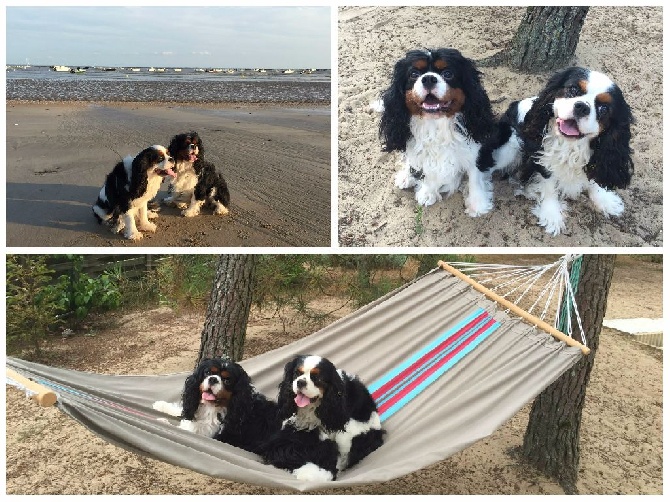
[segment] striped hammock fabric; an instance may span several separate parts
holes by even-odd
[[[187,373],[153,376],[122,376],[87,373],[46,366],[8,357],[6,365],[11,369],[54,390],[58,395],[58,408],[107,441],[130,451],[212,476],[240,482],[301,490],[377,483],[400,477],[446,458],[488,436],[583,356],[580,349],[559,341],[521,319],[512,317],[464,281],[438,269],[396,290],[304,339],[242,362],[258,390],[269,396],[276,396],[285,363],[297,354],[316,354],[330,359],[341,369],[358,375],[370,388],[379,405],[386,434],[384,445],[330,483],[299,481],[289,473],[261,463],[259,458],[248,452],[177,428],[177,420],[164,424],[163,415],[151,409],[155,400],[178,401]]]
[[[486,312],[478,308],[475,312],[435,341],[425,347],[392,370],[368,387],[378,407],[381,420],[386,420],[403,407],[426,388],[439,378],[475,348],[501,325]]]

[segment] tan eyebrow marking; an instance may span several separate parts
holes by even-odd
[[[596,97],[596,101],[600,103],[610,103],[614,100],[611,94],[606,92],[605,92],[598,94]]]
[[[435,68],[439,70],[441,70],[445,69],[448,65],[446,61],[440,60],[436,60],[434,63]]]
[[[427,60],[420,60],[416,61],[411,65],[415,68],[419,70],[423,70],[427,68],[428,64]]]
[[[587,92],[588,85],[588,81],[586,80],[580,80],[578,83],[578,85],[584,94],[585,93]]]

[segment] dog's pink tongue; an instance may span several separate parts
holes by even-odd
[[[569,136],[580,136],[580,132],[578,128],[575,120],[569,119],[571,120],[566,120],[558,118],[557,123],[560,130],[564,135]]]
[[[216,399],[216,397],[211,393],[207,391],[205,392],[203,392],[201,396],[203,400],[211,401],[215,401]]]
[[[197,155],[195,154],[189,154],[189,161],[191,162],[195,162],[197,159]]]
[[[295,400],[296,405],[301,408],[306,406],[310,404],[310,400],[306,395],[300,393],[296,395]]]
[[[176,179],[177,175],[172,169],[167,169],[166,171],[167,175]]]

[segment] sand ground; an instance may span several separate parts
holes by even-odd
[[[338,203],[339,243],[343,246],[541,246],[662,246],[662,202],[663,104],[658,91],[663,88],[662,7],[592,7],[587,15],[576,51],[576,64],[605,72],[620,86],[636,118],[633,135],[635,173],[630,188],[620,191],[626,208],[622,217],[608,219],[595,212],[586,195],[570,203],[565,234],[555,237],[546,234],[531,213],[532,202],[514,195],[514,188],[505,181],[496,178],[494,184],[495,205],[492,213],[473,219],[464,213],[463,196],[459,193],[422,210],[418,208],[412,191],[395,189],[392,178],[400,166],[398,153],[382,153],[378,134],[379,115],[370,111],[369,106],[389,84],[394,63],[410,49],[454,47],[471,59],[478,60],[495,54],[511,40],[524,13],[523,7],[344,7],[339,9],[338,24],[338,125],[339,130]],[[484,84],[496,113],[502,113],[512,101],[535,95],[546,83],[548,75],[527,75],[502,67],[481,68]]]
[[[180,247],[203,246],[330,246],[330,108],[326,106],[233,104],[220,105],[107,103],[28,103],[8,102],[7,110],[7,246],[33,246]],[[215,163],[226,179],[231,193],[230,215],[216,216],[206,209],[196,218],[183,218],[178,209],[164,208],[157,222],[158,230],[137,242],[130,242],[99,225],[90,211],[106,176],[121,157],[136,153],[153,144],[168,144],[173,135],[195,129],[203,139],[207,159]],[[168,184],[164,182],[160,196],[164,196]]]
[[[105,442],[54,408],[40,409],[15,388],[7,387],[6,421],[7,494],[287,494],[291,492],[216,479],[133,454]],[[663,494],[663,433],[662,351],[634,342],[631,337],[606,328],[602,333],[586,397],[581,432],[581,458],[578,488],[581,494]],[[165,307],[151,310],[106,316],[88,327],[88,336],[55,337],[46,349],[48,364],[99,373],[130,374],[139,372],[170,373],[190,370],[198,349],[204,312],[175,312]],[[508,451],[521,445],[529,411],[528,405],[491,436],[449,458],[414,473],[386,483],[326,492],[333,494],[563,494],[557,483],[523,464]],[[662,317],[662,265],[619,256],[609,296],[607,318]],[[304,337],[314,329],[289,318],[284,334],[281,320],[267,312],[252,310],[244,356],[251,357]],[[341,305],[341,300],[330,297],[310,305],[329,311]],[[520,258],[492,256],[486,261],[503,263]],[[341,317],[349,312],[344,308],[334,314]]]

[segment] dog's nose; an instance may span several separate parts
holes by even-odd
[[[590,107],[588,103],[581,101],[577,101],[574,105],[574,114],[576,118],[579,118],[584,117],[589,115],[590,111]]]
[[[207,381],[208,385],[212,386],[218,384],[219,382],[219,381],[218,377],[214,376],[210,376]]]
[[[422,77],[421,81],[425,89],[431,89],[435,87],[438,81],[436,76],[431,74],[427,74]]]
[[[307,383],[305,379],[300,379],[296,381],[296,385],[298,389],[302,389],[306,387],[307,385]]]

